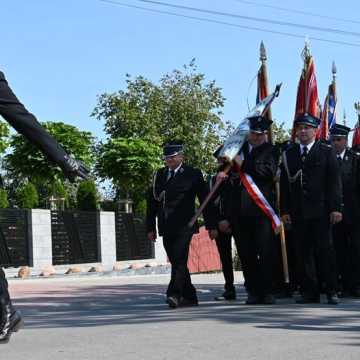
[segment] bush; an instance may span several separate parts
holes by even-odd
[[[30,209],[35,208],[38,206],[39,202],[39,198],[38,193],[35,186],[30,182],[28,182],[28,183],[22,186],[16,191],[15,195],[16,203],[19,208]]]
[[[6,190],[2,189],[0,189],[0,208],[7,208],[9,207],[9,203],[7,194]]]
[[[87,180],[80,183],[77,192],[77,206],[79,210],[89,211],[93,211],[98,209],[99,198],[98,195],[95,183],[91,180]]]

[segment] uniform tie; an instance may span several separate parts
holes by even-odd
[[[308,154],[308,150],[307,146],[304,146],[303,149],[301,157],[302,162],[304,162]]]
[[[174,169],[170,169],[169,172],[167,181],[170,181],[175,175],[175,170]]]

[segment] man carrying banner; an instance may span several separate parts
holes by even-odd
[[[195,200],[197,196],[201,203],[205,198],[207,193],[206,183],[200,170],[184,164],[183,145],[179,142],[173,141],[165,144],[163,151],[166,166],[157,171],[154,176],[152,189],[148,197],[146,222],[147,226],[147,236],[150,241],[155,241],[157,237],[156,226],[156,217],[158,221],[159,235],[163,235],[163,244],[172,267],[171,278],[167,291],[167,302],[170,308],[176,308],[180,306],[193,306],[198,304],[196,290],[192,284],[187,264],[190,243],[193,235],[197,230],[197,223],[190,227],[189,223],[195,212]],[[204,215],[206,223],[208,223],[207,209]]]
[[[320,287],[317,270],[319,270],[321,278],[326,284],[327,299],[329,304],[338,304],[338,299],[336,293],[336,278],[333,261],[333,250],[330,237],[330,226],[342,220],[341,207],[341,179],[335,153],[328,144],[315,140],[320,119],[306,113],[296,117],[294,122],[295,132],[300,144],[295,144],[283,153],[283,159],[281,169],[281,212],[284,223],[292,225],[293,233],[296,243],[299,262],[299,271],[302,281],[301,287],[302,297],[297,302],[303,304],[320,302]],[[318,260],[318,267],[314,264]]]
[[[36,146],[47,156],[49,160],[60,166],[64,173],[70,180],[74,180],[76,177],[87,178],[89,174],[89,170],[79,161],[68,155],[52,136],[42,127],[35,117],[24,106],[17,98],[9,86],[4,75],[0,70],[0,115],[12,126],[32,143]],[[22,327],[23,323],[20,313],[14,309],[8,291],[8,285],[6,280],[4,271],[0,268],[0,344],[8,343],[12,333],[17,331]]]
[[[228,197],[229,201],[227,208],[230,224],[237,246],[245,280],[248,297],[245,303],[250,305],[261,304],[275,304],[275,299],[272,293],[272,263],[275,246],[273,232],[280,224],[279,220],[274,211],[274,181],[276,174],[278,160],[273,146],[266,141],[267,131],[271,123],[262,116],[249,117],[249,134],[240,154],[235,159],[235,168],[239,175],[237,179],[230,179],[232,182],[231,193]],[[219,177],[224,176],[220,172]]]
[[[343,217],[342,221],[333,226],[333,237],[336,254],[336,260],[340,287],[342,296],[353,296],[360,297],[360,205],[359,201],[360,197],[360,154],[347,147],[348,143],[348,136],[350,129],[346,125],[336,124],[330,130],[330,137],[333,148],[335,149],[341,173],[343,197],[343,207],[342,209]]]

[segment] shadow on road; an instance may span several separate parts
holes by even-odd
[[[85,327],[115,325],[123,325],[172,322],[181,321],[201,321],[209,319],[221,322],[237,324],[249,324],[259,328],[285,329],[291,331],[336,331],[354,334],[360,332],[360,323],[359,312],[360,300],[351,299],[345,300],[338,306],[332,306],[324,304],[305,306],[296,305],[293,299],[283,299],[275,306],[244,306],[245,292],[241,289],[238,293],[238,300],[224,304],[212,301],[214,296],[222,291],[221,285],[207,284],[197,285],[200,305],[196,307],[170,310],[165,303],[164,294],[167,287],[162,285],[133,284],[131,285],[76,287],[67,289],[67,291],[50,289],[46,294],[36,292],[14,300],[17,306],[21,309],[26,319],[27,328]],[[352,337],[350,345],[360,345],[359,337]]]

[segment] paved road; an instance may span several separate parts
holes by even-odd
[[[244,295],[242,290],[238,301],[220,305],[212,300],[214,295],[221,291],[222,278],[220,274],[192,276],[199,291],[200,307],[171,310],[163,303],[168,275],[84,279],[11,281],[10,286],[16,303],[25,316],[26,329],[14,335],[9,345],[2,345],[0,360],[93,360],[97,359],[122,360],[161,360],[194,359],[198,360],[257,359],[275,360],[317,359],[347,360],[360,358],[360,300],[345,300],[338,308],[326,305],[302,306],[294,304],[293,300],[283,300],[276,306],[258,306],[254,307],[243,305]]]

